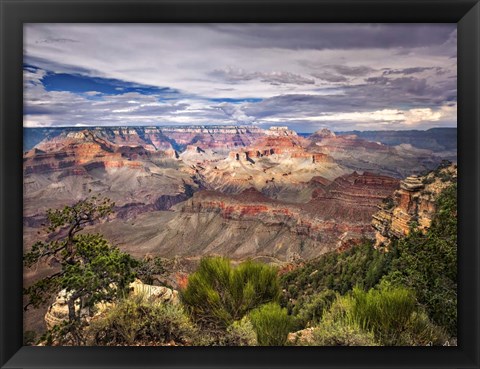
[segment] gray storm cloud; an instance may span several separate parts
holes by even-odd
[[[28,126],[156,124],[287,124],[312,129],[329,125],[351,129],[366,127],[427,128],[435,126],[456,125],[456,24],[212,24],[208,25],[156,24],[26,24],[25,29],[24,62],[35,67],[24,67],[25,111],[24,124]],[[47,72],[72,74],[90,78],[107,78],[138,85],[172,89],[179,92],[166,98],[158,93],[122,93],[122,86],[117,87],[118,95],[92,91],[79,92],[67,86],[63,91],[50,91],[42,82]]]

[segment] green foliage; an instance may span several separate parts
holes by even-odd
[[[245,317],[240,320],[235,322],[227,328],[222,344],[226,346],[257,346],[257,335],[250,320],[246,315]]]
[[[368,292],[355,287],[352,292],[345,296],[339,296],[326,313],[322,321],[316,329],[317,343],[324,334],[325,343],[335,339],[330,335],[336,331],[347,336],[351,333],[354,338],[358,334],[368,342],[372,343],[376,342],[382,345],[392,346],[397,345],[415,345],[442,344],[447,340],[444,331],[432,324],[417,302],[413,292],[402,287],[394,287],[384,283],[380,288],[370,289]],[[369,341],[367,337],[374,337],[374,341]]]
[[[312,341],[304,343],[304,345],[315,346],[379,346],[372,332],[365,331],[357,324],[352,323],[348,324],[343,321],[337,321],[330,319],[324,319],[313,331],[313,337]]]
[[[414,294],[410,291],[403,288],[380,289],[372,289],[367,292],[357,288],[352,291],[352,307],[349,313],[355,321],[367,330],[372,330],[379,341],[386,345],[392,345],[401,344],[400,339],[402,333],[407,329],[407,325],[411,318],[412,314],[416,311],[417,305]]]
[[[135,278],[131,269],[133,262],[129,255],[112,246],[100,234],[82,234],[74,237],[75,249],[74,262],[71,257],[67,260],[61,260],[61,271],[36,283],[29,287],[25,288],[25,294],[29,296],[31,304],[37,306],[47,300],[53,294],[64,288],[68,292],[73,292],[71,299],[76,300],[81,298],[83,307],[93,307],[98,301],[109,301],[116,297],[125,290],[130,282]]]
[[[199,334],[182,307],[178,305],[157,303],[149,301],[141,296],[134,296],[122,300],[106,313],[92,321],[88,329],[88,334],[92,345],[161,345],[173,341],[177,344],[194,344]]]
[[[368,242],[341,253],[332,253],[324,255],[281,277],[282,287],[285,291],[281,298],[282,305],[287,307],[291,313],[297,317],[298,329],[309,324],[309,311],[313,309],[311,305],[316,295],[330,289],[341,294],[346,294],[356,285],[366,290],[376,286],[381,281],[397,287],[405,287],[414,292],[416,299],[423,306],[428,317],[437,331],[439,326],[445,328],[450,335],[456,336],[457,312],[457,185],[453,184],[443,191],[437,198],[436,213],[431,226],[425,234],[413,228],[408,236],[399,240],[393,240],[388,252],[375,250]],[[437,336],[442,336],[442,332],[438,332]]]
[[[292,321],[291,316],[288,315],[287,309],[283,308],[277,303],[272,302],[261,306],[249,313],[249,317],[252,323],[253,327],[257,334],[258,345],[263,346],[281,346],[285,345],[288,334],[292,327]]]
[[[394,254],[382,252],[374,249],[370,241],[366,241],[359,245],[341,253],[334,252],[323,255],[317,259],[309,262],[304,266],[281,276],[282,288],[286,291],[282,296],[282,305],[287,307],[294,314],[304,309],[303,305],[309,304],[313,296],[329,289],[344,295],[356,285],[369,289],[376,285],[385,272]]]
[[[84,333],[84,330],[88,324],[85,319],[80,320],[78,319],[76,320],[66,320],[56,325],[51,329],[46,331],[40,338],[38,343],[47,346],[73,346],[82,344],[86,344],[86,337]]]
[[[154,284],[155,281],[159,281],[163,286],[169,287],[161,277],[167,275],[170,270],[172,264],[171,260],[156,256],[157,257],[147,257],[140,261],[137,261],[137,265],[134,269],[136,275],[143,283],[148,284]]]
[[[317,294],[305,297],[302,304],[298,304],[294,306],[292,313],[295,317],[295,330],[299,330],[309,326],[313,326],[320,322],[324,311],[329,308],[332,303],[336,298],[336,293],[331,290],[326,290]]]
[[[198,270],[189,276],[187,287],[180,293],[183,302],[196,320],[200,325],[225,329],[235,321],[239,320],[251,310],[260,305],[279,298],[280,288],[276,269],[265,264],[248,261],[242,263],[235,268],[231,266],[230,262],[227,258],[211,257],[201,260]]]
[[[382,200],[382,205],[383,205],[385,209],[391,209],[393,208],[395,204],[392,196],[388,196]]]
[[[401,285],[406,286],[414,290],[420,303],[424,305],[429,317],[438,325],[445,327],[451,335],[456,336],[457,315],[457,187],[455,183],[442,192],[437,201],[437,212],[430,228],[425,234],[418,232],[413,232],[403,239],[399,240],[395,246],[396,257],[392,262],[388,275],[384,276],[385,281],[397,286]]]
[[[435,177],[433,176],[430,177],[426,176],[422,179],[422,183],[425,185],[427,185],[433,183],[435,181]]]
[[[425,312],[421,311],[418,311],[413,313],[406,330],[402,333],[402,341],[411,346],[426,346],[433,345],[440,346],[445,345],[448,341],[449,337],[445,329],[434,324]]]
[[[48,301],[52,295],[56,295],[60,290],[65,289],[69,297],[67,303],[69,311],[68,322],[59,327],[46,338],[49,343],[56,336],[60,338],[67,336],[78,344],[85,344],[84,340],[80,335],[82,315],[86,308],[92,312],[96,303],[102,301],[110,301],[123,294],[134,277],[132,269],[136,263],[130,256],[111,245],[99,234],[78,233],[86,226],[92,224],[111,213],[113,205],[108,199],[100,199],[92,197],[60,210],[47,210],[47,216],[48,224],[46,225],[47,241],[40,241],[34,244],[31,250],[24,255],[24,265],[30,267],[41,261],[56,260],[60,266],[60,270],[24,289],[24,294],[29,298],[25,310],[31,305],[38,307]],[[80,304],[78,310],[74,307],[79,300]],[[69,335],[65,335],[65,330],[69,330]]]

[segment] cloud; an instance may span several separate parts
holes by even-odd
[[[196,100],[181,99],[165,100],[163,95],[149,94],[143,94],[139,92],[126,92],[118,94],[105,94],[95,91],[88,91],[84,93],[75,93],[68,91],[47,91],[41,82],[46,72],[40,69],[33,70],[26,68],[24,72],[24,79],[26,86],[24,98],[24,126],[34,127],[63,126],[129,125],[187,124],[209,124],[213,122],[221,124],[227,121],[231,124],[241,121],[242,117],[239,113],[227,113],[219,111],[210,101],[200,99]],[[246,116],[242,119],[246,122],[250,120]],[[95,97],[94,101],[90,97]]]
[[[314,77],[324,81],[335,83],[348,81],[348,79],[344,76],[328,72],[313,72],[310,74]]]
[[[359,66],[337,65],[329,65],[331,66],[326,66],[326,68],[331,69],[342,75],[351,76],[364,76],[374,71],[374,69],[370,67],[366,66]]]
[[[88,91],[84,93],[85,95],[90,96],[97,96],[102,94],[101,92],[95,91]]]
[[[25,125],[111,125],[196,124],[265,124],[285,119],[292,124],[308,125],[308,118],[315,124],[356,124],[351,120],[319,121],[317,117],[374,112],[403,111],[396,128],[428,125],[427,120],[418,120],[418,116],[430,117],[430,123],[444,124],[446,116],[442,109],[456,102],[456,24],[450,24],[128,24],[26,24],[25,29],[24,81],[25,89]],[[373,119],[379,128],[388,123]],[[433,120],[437,111],[443,112],[438,121]],[[448,124],[456,125],[451,113]]]
[[[408,75],[415,74],[430,70],[435,69],[434,67],[410,67],[412,68],[394,69],[387,69],[383,71],[383,75],[390,75],[399,74]],[[436,68],[439,69],[441,68]]]
[[[378,86],[387,86],[390,88],[400,89],[400,90],[405,92],[410,93],[417,95],[422,95],[426,93],[429,87],[427,83],[426,79],[420,79],[412,77],[389,78],[383,77],[372,77],[366,79],[366,82],[374,84]]]
[[[255,80],[255,79],[272,84],[298,84],[296,85],[315,84],[314,80],[295,74],[288,72],[275,71],[269,72],[248,72],[241,68],[228,67],[220,69],[216,69],[209,74],[213,77],[218,78],[231,82],[237,82]]]
[[[233,24],[211,25],[215,30],[234,36],[240,44],[258,48],[267,47],[289,48],[294,50],[309,49],[321,50],[326,49],[354,49],[430,47],[434,45],[442,45],[451,34],[453,26],[448,24],[366,24],[362,25],[354,24],[291,24],[287,26],[283,24],[255,24],[247,26]]]
[[[251,124],[255,122],[255,117],[249,116],[243,111],[242,107],[235,104],[223,102],[215,107],[219,109],[234,120],[238,124],[244,125],[245,124]]]
[[[295,129],[300,132],[310,132],[325,127],[338,131],[344,131],[356,129],[363,130],[375,129],[390,130],[397,130],[400,125],[404,125],[406,129],[426,129],[434,127],[450,127],[456,123],[456,106],[444,106],[438,109],[410,109],[406,110],[392,109],[343,113],[327,113],[316,116],[307,116],[302,118],[296,117],[271,117],[265,118],[259,121],[260,126],[266,126],[278,124],[285,124]]]

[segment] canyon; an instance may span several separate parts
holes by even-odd
[[[400,178],[425,172],[439,164],[443,158],[435,152],[408,144],[392,146],[366,140],[356,135],[341,135],[324,129],[309,135],[299,134],[287,127],[260,128],[255,126],[188,126],[182,127],[110,127],[47,129],[30,130],[26,141],[36,144],[24,153],[24,248],[32,244],[49,208],[60,208],[91,195],[106,196],[115,202],[115,213],[108,221],[95,227],[95,231],[104,233],[110,240],[135,256],[141,257],[148,253],[161,256],[195,258],[210,254],[228,255],[235,259],[258,258],[278,263],[300,259],[309,259],[329,251],[349,247],[365,237],[373,237],[375,229],[370,220],[384,199],[400,188]]]
[[[377,247],[388,247],[386,239],[408,233],[408,224],[413,219],[427,227],[434,207],[428,191],[436,193],[443,187],[438,178],[423,187],[415,187],[423,177],[406,177],[423,174],[434,168],[452,154],[415,146],[414,142],[391,145],[363,138],[359,135],[335,133],[324,129],[311,134],[299,134],[286,127],[259,128],[255,126],[239,127],[227,126],[195,127],[81,127],[24,129],[23,182],[23,239],[25,251],[43,237],[41,231],[47,209],[59,209],[92,195],[109,198],[115,202],[114,213],[101,223],[86,227],[85,232],[100,232],[113,244],[141,260],[147,255],[166,257],[183,266],[182,273],[187,274],[193,270],[202,256],[211,255],[229,256],[235,263],[248,258],[284,266],[295,265],[332,251],[343,251],[361,242],[365,238],[377,238]],[[52,265],[43,264],[34,270],[25,270],[24,281],[26,286],[52,272]],[[46,307],[29,313],[25,326],[41,331]]]

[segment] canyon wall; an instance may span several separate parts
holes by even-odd
[[[441,192],[455,181],[457,177],[457,166],[453,164],[444,164],[444,165],[424,176],[410,176],[400,182],[400,189],[394,192],[392,197],[388,200],[378,205],[379,211],[374,214],[372,220],[372,225],[375,229],[376,247],[388,247],[392,239],[397,239],[408,235],[413,226],[422,231],[424,231],[429,228],[436,210],[436,199]]]

